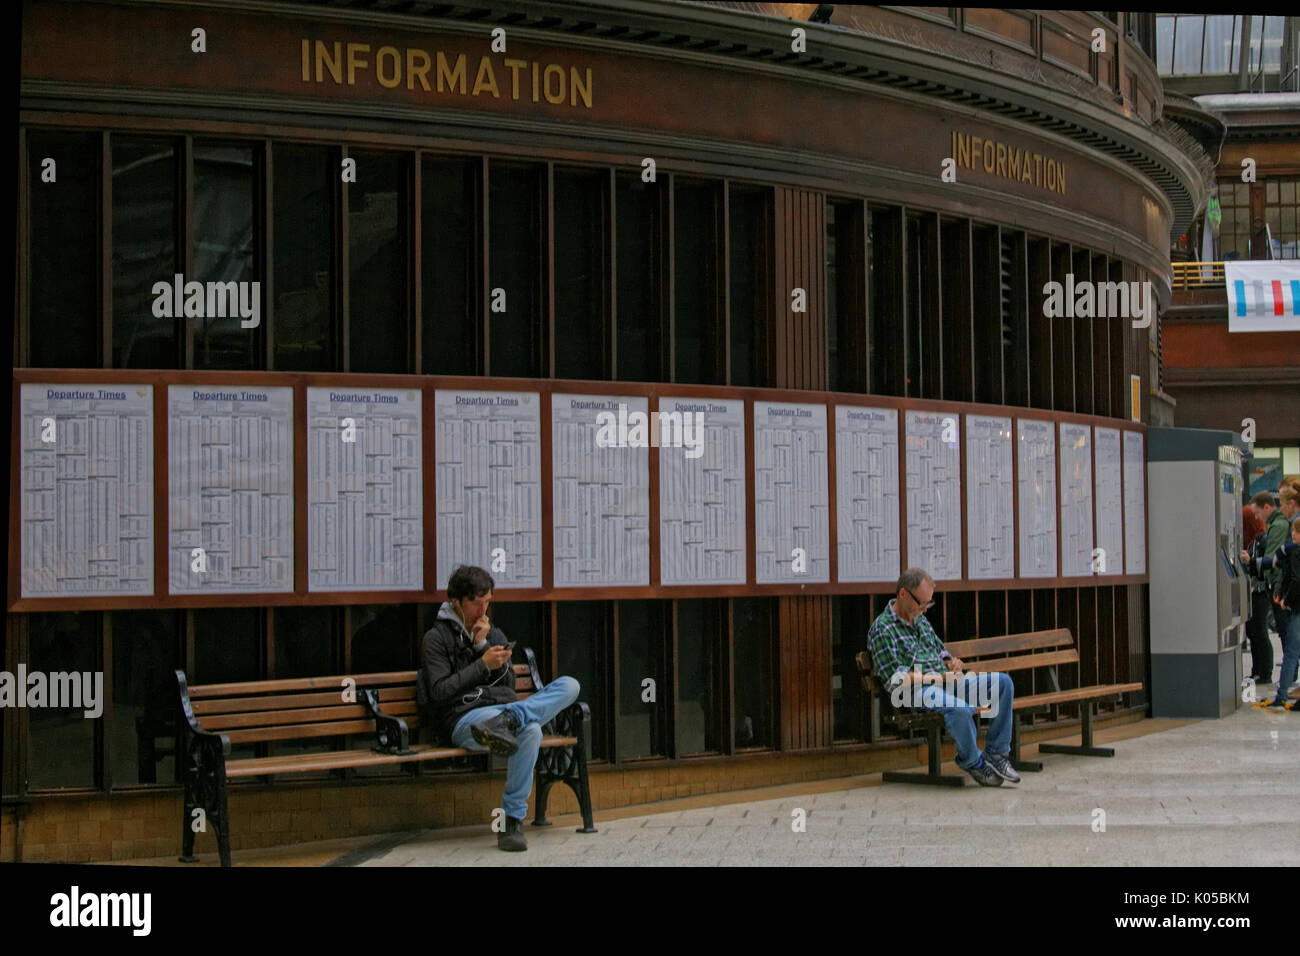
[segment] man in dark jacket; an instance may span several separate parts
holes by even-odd
[[[1271,602],[1272,614],[1279,637],[1285,642],[1290,613],[1273,599],[1280,575],[1274,561],[1278,551],[1287,543],[1289,515],[1274,506],[1272,495],[1267,492],[1260,492],[1252,497],[1251,504],[1257,516],[1265,526],[1262,552],[1257,544],[1245,565],[1249,574],[1258,577],[1263,583],[1263,594]],[[1270,665],[1265,683],[1272,680],[1272,668]],[[1291,502],[1284,502],[1287,509],[1291,509]],[[1268,656],[1271,665],[1271,643]],[[1258,705],[1263,706],[1268,702],[1261,700]],[[1252,602],[1252,614],[1257,610]]]
[[[498,834],[498,848],[510,851],[527,850],[522,828],[544,724],[573,703],[580,691],[577,680],[562,676],[522,701],[515,694],[511,646],[500,629],[492,628],[486,612],[492,599],[493,578],[481,567],[458,566],[448,581],[448,601],[441,605],[433,626],[423,635],[421,662],[430,713],[446,741],[465,749],[491,752],[509,757],[502,806],[505,816],[505,830]]]

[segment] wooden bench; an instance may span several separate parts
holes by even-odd
[[[201,807],[216,836],[222,867],[230,866],[227,780],[314,771],[400,764],[413,773],[426,761],[486,755],[480,751],[416,742],[426,722],[416,704],[415,687],[418,671],[409,671],[189,686],[183,671],[175,671],[181,709],[181,739],[178,744],[184,793],[182,862],[195,862],[193,819]],[[546,725],[536,765],[534,826],[549,826],[546,811],[550,787],[560,782],[570,787],[579,802],[585,834],[594,832],[587,769],[590,752],[590,711],[587,703],[575,702]],[[374,734],[373,748],[227,759],[232,744],[312,740],[355,734]],[[524,648],[527,664],[514,664],[516,693],[522,699],[543,687],[532,650]],[[346,680],[354,682],[348,694]]]
[[[1070,630],[1064,628],[961,641],[944,644],[949,653],[962,660],[966,672],[996,672],[1011,673],[1044,668],[1051,691],[1015,698],[1012,711],[1019,713],[1070,703],[1080,703],[1081,745],[1039,744],[1039,752],[1111,757],[1115,749],[1096,746],[1093,739],[1093,709],[1098,701],[1143,689],[1142,682],[1100,684],[1061,690],[1056,669],[1059,664],[1078,663],[1079,657]],[[871,696],[868,705],[872,729],[877,728],[881,709],[900,732],[926,731],[929,768],[926,773],[886,771],[883,780],[961,786],[965,778],[940,773],[940,733],[945,721],[940,713],[914,708],[893,708],[883,684],[874,671],[869,652],[865,651],[856,657],[863,687]],[[1042,771],[1042,762],[1020,759],[1020,721],[1013,717],[1010,759],[1017,771]]]

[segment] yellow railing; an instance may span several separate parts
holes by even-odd
[[[1179,290],[1221,287],[1225,286],[1224,262],[1173,262],[1173,278],[1172,289]]]

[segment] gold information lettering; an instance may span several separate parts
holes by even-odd
[[[301,77],[303,82],[355,86],[359,78],[373,77],[380,86],[391,90],[404,84],[409,91],[417,90],[464,96],[485,96],[592,109],[593,97],[592,69],[509,57],[450,55],[441,50],[430,51],[412,47],[381,46],[376,49],[364,43],[312,41],[301,39]]]
[[[1066,190],[1066,172],[1064,163],[1042,154],[971,134],[963,134],[953,130],[951,154],[956,166],[971,169],[982,168],[986,173],[1006,178],[1064,195]]]

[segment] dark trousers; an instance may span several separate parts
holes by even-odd
[[[1272,645],[1268,633],[1268,614],[1272,602],[1268,592],[1253,592],[1251,596],[1251,615],[1246,625],[1246,633],[1249,643],[1252,662],[1252,675],[1259,682],[1271,682],[1274,666]]]

